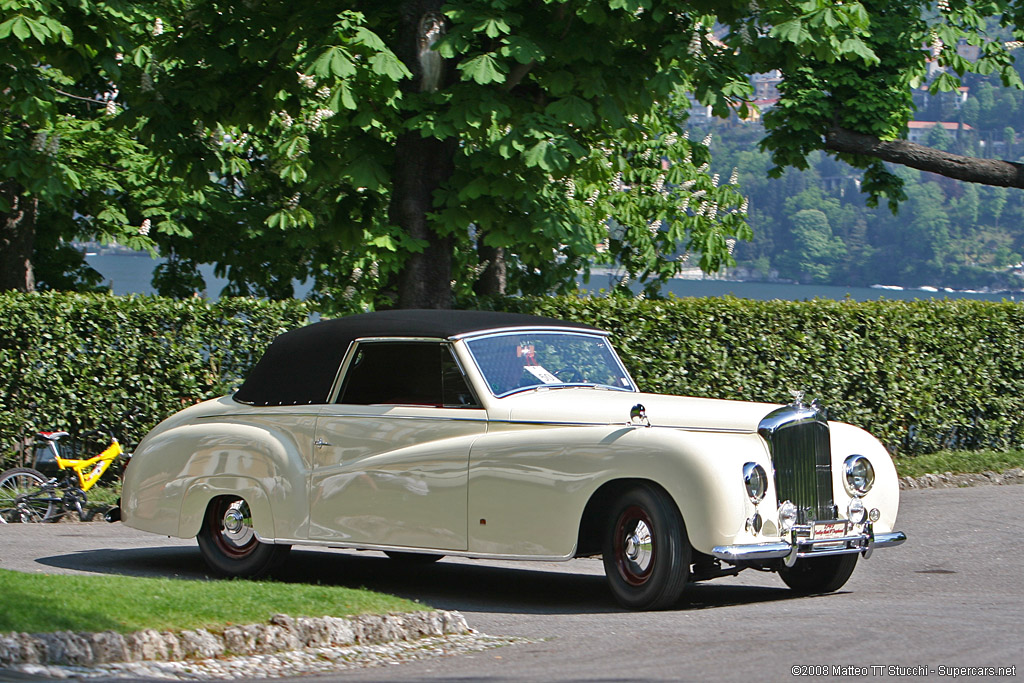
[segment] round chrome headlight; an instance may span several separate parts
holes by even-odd
[[[767,477],[764,468],[759,464],[748,462],[743,466],[743,476],[747,494],[752,503],[756,505],[762,501],[765,496],[767,489]]]
[[[784,533],[790,530],[796,523],[798,515],[798,510],[795,504],[789,501],[786,501],[779,506],[778,513],[780,530]]]
[[[844,482],[847,492],[852,496],[857,497],[865,495],[873,486],[875,475],[873,467],[868,459],[861,455],[851,455],[844,461]]]

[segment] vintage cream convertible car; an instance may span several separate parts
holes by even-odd
[[[122,520],[132,527],[168,536],[195,537],[211,569],[228,576],[262,575],[277,567],[293,544],[380,550],[397,559],[430,561],[444,555],[560,561],[601,554],[611,591],[623,606],[638,609],[666,608],[678,600],[687,582],[733,575],[746,568],[776,571],[790,588],[804,593],[835,591],[847,581],[859,557],[906,540],[895,528],[899,485],[892,461],[881,443],[860,428],[827,421],[818,406],[797,400],[785,406],[640,393],[601,329],[535,316],[479,311],[388,311],[321,322],[278,336],[237,393],[188,408],[161,423],[142,441],[125,473]]]

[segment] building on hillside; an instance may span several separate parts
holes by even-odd
[[[961,133],[966,133],[974,130],[970,125],[953,122],[915,121],[908,122],[907,139],[908,141],[922,144],[926,144],[929,133],[937,126],[942,127],[954,139],[959,139]]]

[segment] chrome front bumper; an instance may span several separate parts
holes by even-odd
[[[874,535],[869,525],[862,533],[836,538],[813,540],[808,536],[801,534],[803,528],[793,529],[791,540],[768,543],[721,546],[714,547],[711,552],[714,557],[731,562],[753,561],[784,558],[789,567],[798,559],[841,554],[862,553],[865,558],[869,557],[875,548],[895,547],[905,542],[907,538],[905,532],[894,532]]]

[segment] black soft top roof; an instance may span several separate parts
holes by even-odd
[[[235,401],[259,406],[320,404],[327,402],[338,369],[352,340],[371,337],[410,337],[446,339],[466,334],[510,327],[567,327],[599,332],[594,326],[533,315],[487,311],[427,310],[404,309],[354,315],[316,323],[284,333],[276,338],[234,396]]]

